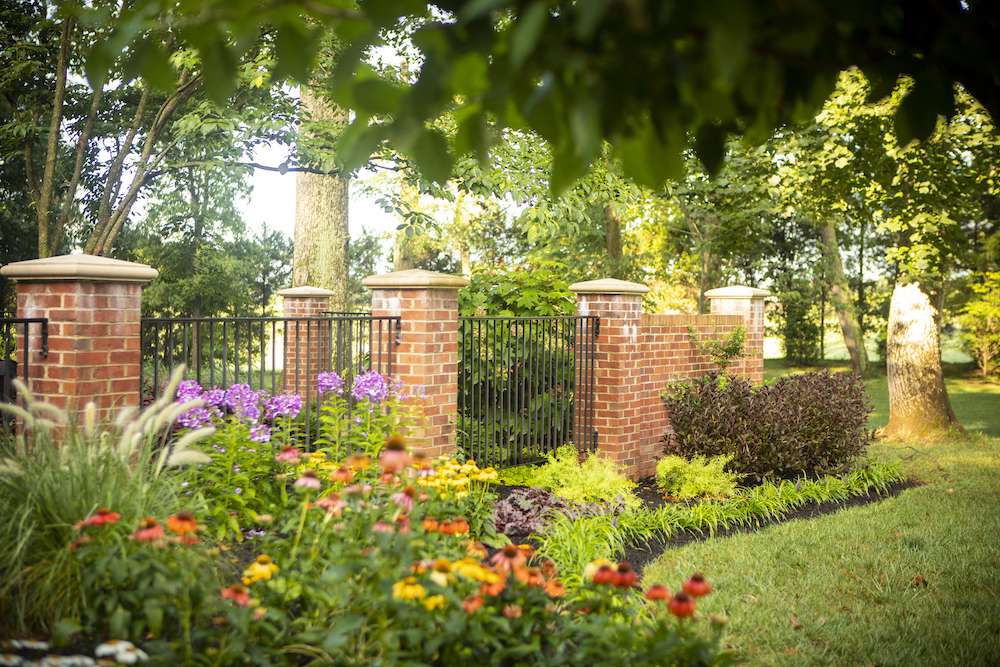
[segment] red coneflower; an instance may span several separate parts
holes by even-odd
[[[710,585],[701,573],[694,573],[683,585],[683,591],[689,595],[695,598],[709,594],[712,589]]]
[[[250,601],[249,593],[246,587],[241,584],[234,584],[222,589],[221,594],[222,599],[229,600],[242,607],[248,606]]]
[[[613,585],[617,579],[615,570],[610,565],[601,565],[595,573],[592,580],[594,584],[601,585]]]
[[[463,608],[467,614],[471,614],[473,613],[482,607],[484,603],[484,598],[480,595],[473,595],[466,598],[463,602]]]
[[[672,597],[668,604],[669,612],[679,618],[684,618],[692,616],[695,611],[695,603],[694,599],[684,592],[679,592]]]
[[[637,574],[628,562],[622,562],[618,564],[613,583],[616,587],[625,588],[629,588],[636,585],[638,578]]]
[[[431,517],[427,517],[422,520],[422,527],[425,532],[429,533],[433,533],[438,532],[439,528],[439,522],[435,519]]]
[[[645,594],[645,599],[653,601],[665,601],[671,598],[669,590],[664,586],[659,584],[655,584],[648,589]]]
[[[92,538],[88,535],[82,535],[74,540],[69,544],[69,550],[72,552],[76,551],[78,548],[92,541]]]
[[[140,523],[139,529],[132,533],[131,538],[137,541],[144,542],[156,542],[161,541],[166,537],[163,528],[155,518],[147,517]]]
[[[193,514],[187,511],[182,511],[168,517],[166,524],[168,529],[172,532],[181,536],[190,535],[196,532],[198,528],[197,522]]]
[[[504,590],[506,588],[507,578],[505,573],[499,572],[498,575],[497,580],[491,583],[483,582],[480,587],[480,593],[483,595],[495,597],[501,594]]]
[[[119,521],[122,515],[107,508],[97,508],[94,514],[76,523],[74,527],[79,530],[84,527],[91,526],[98,526],[108,524],[113,524]]]

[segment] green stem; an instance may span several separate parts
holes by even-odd
[[[300,514],[299,522],[292,548],[290,559],[293,563],[295,561],[304,528],[304,524],[309,503],[307,500],[302,503],[302,510]]]

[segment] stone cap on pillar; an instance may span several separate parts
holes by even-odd
[[[707,290],[704,294],[706,298],[713,299],[717,298],[732,299],[753,299],[758,298],[762,299],[771,295],[769,290],[739,285],[735,285]]]
[[[459,289],[469,284],[469,280],[461,276],[446,274],[420,269],[411,269],[366,277],[361,281],[364,286],[374,289]]]
[[[286,298],[328,298],[334,295],[333,291],[327,289],[309,286],[301,286],[297,287],[287,288],[278,291],[276,295]]]
[[[632,282],[611,278],[602,279],[580,282],[575,283],[569,286],[569,290],[577,294],[603,294],[614,295],[637,294],[641,295],[649,292],[649,288],[639,283]]]
[[[40,282],[69,280],[82,281],[147,283],[158,275],[158,271],[147,265],[93,255],[80,254],[78,255],[65,255],[14,262],[0,268],[0,275],[19,281],[35,281]]]

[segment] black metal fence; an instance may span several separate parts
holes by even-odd
[[[142,352],[141,379],[141,402],[146,403],[158,393],[174,368],[183,363],[186,367],[186,378],[196,380],[204,387],[225,387],[242,382],[257,390],[265,390],[271,393],[292,392],[302,394],[304,423],[314,425],[316,414],[315,396],[316,376],[323,371],[338,371],[349,383],[355,374],[371,370],[390,375],[393,370],[394,347],[399,343],[400,318],[351,313],[335,313],[313,317],[145,318],[141,321],[140,347]]]
[[[597,444],[597,434],[593,420],[593,400],[596,338],[599,332],[599,318],[591,316],[567,316],[563,317],[460,317],[459,340],[459,387],[458,442],[460,451],[482,465],[509,466],[538,461],[562,445],[573,443],[581,450],[594,450]]]
[[[27,384],[30,377],[31,360],[34,354],[44,358],[48,355],[48,318],[1,318],[0,323],[0,402],[13,402],[17,397],[12,381],[19,376]],[[18,340],[22,341],[20,361],[17,354]],[[34,331],[37,335],[33,336]]]

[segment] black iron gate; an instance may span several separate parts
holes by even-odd
[[[12,381],[19,376],[28,385],[32,355],[36,353],[43,358],[48,355],[48,318],[1,318],[0,323],[0,402],[14,402],[17,395]],[[17,357],[18,340],[22,342],[20,361]],[[32,338],[32,325],[36,325],[37,337]]]
[[[561,446],[572,443],[580,450],[596,450],[597,434],[593,419],[593,400],[596,338],[599,332],[599,318],[594,316],[558,316],[550,317],[460,317],[459,346],[458,446],[461,453],[483,465],[502,467],[538,461]]]

